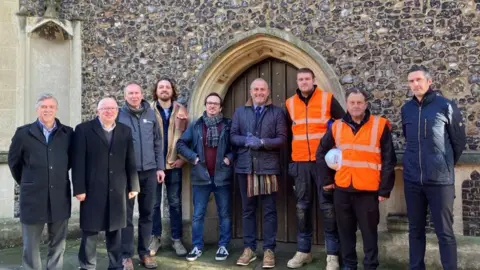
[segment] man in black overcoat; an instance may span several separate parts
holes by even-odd
[[[72,168],[72,175],[74,194],[80,202],[80,226],[82,230],[82,239],[78,257],[81,269],[96,269],[96,248],[99,231],[105,231],[106,244],[109,260],[109,269],[122,269],[121,229],[126,227],[126,198],[134,198],[139,192],[139,182],[136,167],[131,129],[126,125],[114,122],[119,112],[116,101],[112,98],[104,98],[98,103],[97,110],[98,117],[93,120],[80,124],[75,128],[73,143],[74,154]]]
[[[48,252],[46,265],[48,270],[55,269],[63,269],[63,258],[68,221],[71,213],[71,192],[68,171],[70,167],[70,148],[73,131],[71,127],[61,124],[59,120],[55,118],[58,105],[56,98],[49,94],[42,94],[36,102],[36,109],[38,117],[36,121],[18,128],[12,139],[8,156],[8,162],[13,178],[20,186],[20,220],[22,224],[23,251],[22,262],[23,269],[42,269],[39,246],[42,239],[42,232],[46,222],[48,226]]]

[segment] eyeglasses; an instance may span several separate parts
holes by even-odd
[[[206,105],[209,105],[220,106],[221,104],[217,102],[206,102]]]
[[[118,109],[118,107],[106,107],[104,108],[100,108],[97,110],[104,111],[114,111]]]

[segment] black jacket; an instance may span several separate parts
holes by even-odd
[[[199,119],[190,125],[177,142],[177,152],[187,159],[190,163],[194,163],[196,158],[199,157],[200,161],[197,165],[192,165],[191,174],[191,181],[193,185],[206,185],[212,183],[206,166],[205,159],[203,137],[203,130],[204,122],[201,116]],[[231,183],[233,172],[233,168],[234,156],[230,142],[230,134],[231,120],[225,117],[222,122],[222,129],[220,133],[219,141],[217,149],[217,154],[215,168],[214,181],[216,186],[223,186]],[[229,166],[224,163],[224,157],[227,157],[231,162]]]
[[[236,147],[237,151],[235,166],[235,173],[246,174],[254,173],[259,175],[262,174],[277,175],[281,173],[280,162],[280,152],[282,148],[286,146],[287,138],[287,130],[285,112],[279,107],[274,105],[270,102],[264,107],[257,127],[255,127],[255,112],[251,100],[249,100],[246,105],[236,109],[232,120],[231,135],[231,143]],[[245,146],[246,138],[249,132],[253,134],[259,138],[264,140],[264,146],[258,150],[252,150]]]
[[[378,192],[379,195],[385,197],[389,197],[394,185],[395,177],[394,168],[397,162],[390,128],[386,127],[383,131],[380,140],[380,149],[382,164],[380,184]],[[329,150],[335,147],[335,141],[331,129],[328,129],[326,133],[321,140],[316,155],[316,160],[320,167],[321,165],[322,176],[324,180],[324,186],[334,183],[334,177],[335,171],[330,169],[325,162],[325,156]],[[341,120],[351,127],[355,135],[370,118],[370,112],[367,110],[364,118],[359,125],[353,121],[349,113],[346,114]],[[351,186],[348,188],[335,187],[339,189],[352,192],[358,192]]]
[[[86,198],[80,205],[80,226],[82,230],[91,231],[113,231],[126,227],[126,212],[127,192],[140,191],[131,130],[128,126],[121,123],[116,123],[110,145],[107,140],[98,118],[93,120],[79,124],[75,129],[73,143],[74,153],[72,167],[72,175],[74,195],[86,193]]]
[[[415,97],[404,105],[401,110],[402,116],[402,127],[406,146],[403,158],[403,173],[404,181],[419,184],[450,185],[454,183],[454,167],[465,148],[466,142],[465,126],[460,111],[454,103],[431,90],[429,90],[420,103]]]
[[[39,223],[46,223],[60,221],[70,218],[71,212],[71,204],[72,196],[68,172],[71,162],[71,143],[73,131],[72,127],[62,125],[57,118],[56,123],[57,127],[50,136],[47,145],[42,129],[37,121],[18,128],[12,139],[8,155],[8,163],[13,177],[20,186],[20,219],[22,223],[30,224]]]

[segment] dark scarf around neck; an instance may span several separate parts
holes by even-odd
[[[219,139],[218,124],[222,122],[223,118],[223,114],[221,113],[213,117],[208,117],[207,113],[205,112],[204,111],[202,118],[207,128],[207,137],[206,139],[208,148],[209,147],[217,147],[218,145]]]

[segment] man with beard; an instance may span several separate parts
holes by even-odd
[[[189,261],[193,261],[202,255],[204,226],[204,219],[210,195],[213,191],[217,208],[217,213],[219,217],[219,225],[220,235],[218,243],[218,248],[215,259],[218,260],[226,260],[229,254],[227,248],[231,238],[231,207],[230,203],[231,199],[230,188],[232,177],[233,154],[230,143],[230,130],[231,120],[223,117],[222,111],[222,98],[216,93],[212,93],[206,96],[205,103],[206,109],[202,117],[190,125],[188,129],[183,134],[177,143],[177,147],[178,153],[185,157],[193,166],[191,172],[191,177],[194,209],[192,221],[192,242],[193,248],[186,258]]]
[[[160,132],[163,137],[163,153],[165,162],[165,183],[169,208],[172,246],[178,256],[183,256],[188,253],[181,241],[183,228],[182,221],[182,206],[181,202],[182,180],[182,166],[186,162],[177,155],[176,144],[178,140],[187,127],[187,109],[176,101],[177,95],[177,91],[172,81],[167,78],[163,78],[156,83],[152,94],[154,101],[152,105],[158,124],[159,122]],[[158,183],[156,189],[156,201],[154,205],[152,235],[149,246],[150,254],[153,257],[161,246],[162,223],[161,216],[162,188],[162,183]]]
[[[261,78],[257,78],[250,85],[250,97],[246,105],[236,109],[232,120],[231,137],[232,145],[238,148],[235,169],[242,199],[242,213],[244,252],[237,261],[237,265],[246,266],[256,259],[256,217],[257,203],[261,197],[263,208],[263,248],[264,252],[263,263],[263,268],[275,268],[275,258],[274,253],[276,245],[277,220],[276,199],[278,188],[277,178],[280,173],[280,151],[286,145],[287,137],[287,132],[285,115],[282,109],[272,104],[270,93],[267,82]]]
[[[295,94],[286,101],[288,121],[290,129],[289,138],[291,142],[291,162],[288,170],[290,176],[294,178],[295,185],[297,224],[297,251],[295,255],[286,265],[290,268],[298,268],[312,261],[311,247],[313,226],[311,209],[313,204],[313,193],[316,186],[320,206],[323,216],[327,261],[326,270],[339,270],[339,263],[338,258],[340,246],[335,216],[332,191],[324,192],[320,169],[316,164],[315,153],[319,144],[320,140],[327,130],[329,119],[340,119],[344,114],[344,110],[331,93],[321,90],[314,82],[315,77],[312,70],[306,68],[302,68],[297,71],[297,82],[298,88]]]
[[[99,232],[104,230],[109,261],[109,269],[123,269],[122,260],[121,229],[126,227],[127,213],[126,201],[134,198],[139,193],[139,184],[131,129],[124,124],[115,122],[118,112],[117,102],[112,98],[104,98],[98,103],[97,112],[98,117],[93,120],[77,125],[74,133],[73,146],[74,150],[72,171],[74,195],[80,202],[80,227],[82,231],[82,238],[78,256],[81,269],[96,269],[96,249]]]
[[[141,191],[138,196],[138,208],[139,212],[138,229],[138,253],[141,264],[150,269],[155,269],[157,265],[150,255],[148,247],[152,224],[153,207],[156,195],[156,190],[157,182],[162,183],[165,175],[163,171],[165,166],[164,157],[162,150],[162,140],[158,123],[153,110],[147,102],[143,100],[143,95],[141,87],[136,84],[130,84],[124,90],[125,104],[120,110],[117,121],[130,127],[133,138],[139,182]],[[124,270],[134,270],[132,259],[134,253],[134,238],[133,214],[135,199],[129,199],[127,202],[127,227],[122,230],[122,238],[123,260]]]
[[[8,162],[13,178],[20,186],[20,220],[22,224],[23,251],[22,260],[22,269],[33,270],[38,270],[42,268],[40,253],[40,246],[43,229],[47,223],[48,231],[48,252],[46,266],[47,270],[63,269],[63,257],[68,224],[71,212],[71,192],[68,172],[71,164],[71,143],[73,132],[72,128],[63,124],[55,117],[58,107],[57,99],[48,93],[39,97],[36,103],[36,109],[38,117],[36,121],[18,128],[12,140],[8,154]]]

